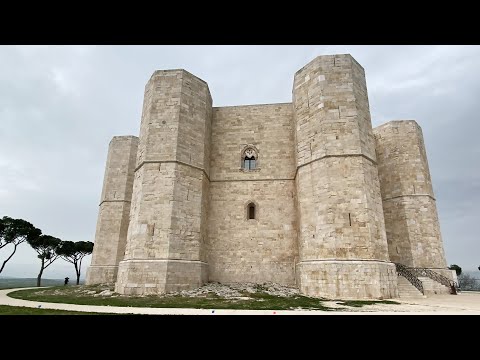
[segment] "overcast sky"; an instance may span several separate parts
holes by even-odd
[[[480,264],[480,238],[477,227],[480,216],[480,141],[476,138],[480,132],[479,110],[480,98],[480,46],[47,46],[0,46],[0,217],[5,215],[28,220],[47,234],[71,241],[93,241],[109,140],[116,135],[138,135],[145,84],[155,69],[183,68],[208,82],[215,106],[290,102],[294,73],[318,55],[349,53],[365,68],[373,127],[391,120],[416,119],[423,130],[448,265],[456,263],[466,270],[475,270]],[[3,271],[1,276],[36,277],[40,263],[29,244],[23,244]],[[75,278],[73,265],[59,260],[44,272],[43,278]],[[83,264],[82,279],[90,262],[90,255]],[[6,250],[0,253],[1,262],[6,256]]]

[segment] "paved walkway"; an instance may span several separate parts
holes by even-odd
[[[355,315],[383,315],[381,314],[398,315],[406,314],[413,315],[423,315],[427,314],[442,315],[451,314],[480,315],[480,292],[475,292],[467,293],[463,292],[456,296],[452,295],[436,295],[428,298],[407,300],[396,300],[402,303],[401,305],[391,305],[383,304],[364,306],[362,311],[332,311],[296,310],[231,310],[223,309],[219,310],[205,309],[159,308],[123,307],[85,305],[53,303],[30,301],[11,298],[6,294],[21,289],[5,289],[0,291],[0,305],[21,306],[25,307],[76,311],[106,313],[131,314],[172,315]]]

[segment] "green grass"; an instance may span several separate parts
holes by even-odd
[[[364,305],[383,304],[393,304],[397,305],[401,303],[398,302],[389,300],[376,300],[378,301],[372,300],[345,300],[343,301],[338,301],[337,304],[353,307],[363,307]]]
[[[20,290],[11,293],[7,296],[20,299],[45,302],[111,306],[138,307],[161,308],[185,308],[208,309],[280,310],[286,310],[303,309],[329,311],[339,311],[323,303],[327,300],[298,295],[289,297],[283,297],[267,294],[261,286],[255,289],[259,292],[253,293],[242,292],[242,299],[230,299],[222,298],[211,292],[204,296],[192,297],[183,297],[179,295],[163,296],[118,296],[92,296],[107,288],[96,286],[59,286],[46,289],[38,289]],[[357,307],[370,304],[378,303],[399,304],[392,301],[345,301],[345,305]],[[91,295],[84,292],[91,291]]]
[[[204,297],[192,297],[172,296],[160,297],[155,295],[140,297],[129,296],[105,297],[94,297],[91,295],[79,293],[74,291],[76,287],[71,287],[66,290],[63,286],[46,289],[39,289],[21,290],[10,293],[8,296],[15,298],[27,300],[47,302],[92,305],[136,307],[177,308],[218,309],[226,309],[287,310],[299,308],[329,311],[333,309],[327,307],[322,304],[322,300],[301,296],[289,297],[289,298],[273,296],[263,292],[251,294],[244,293],[245,297],[249,296],[249,300],[239,299],[226,299],[219,297],[214,294],[209,294]],[[94,290],[95,287],[84,286],[80,288]],[[100,292],[97,288],[97,293]]]
[[[103,313],[82,312],[62,310],[45,309],[24,307],[16,306],[12,306],[0,305],[0,315],[98,315]]]

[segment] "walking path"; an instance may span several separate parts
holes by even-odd
[[[354,311],[326,311],[304,310],[244,310],[222,309],[218,310],[206,309],[160,308],[122,307],[85,305],[39,302],[11,298],[7,294],[20,289],[5,289],[0,291],[0,305],[19,306],[34,308],[53,309],[75,311],[105,313],[132,314],[173,315],[348,315],[359,314],[357,315],[396,314],[422,315],[429,314],[442,315],[449,314],[480,315],[480,292],[475,292],[467,293],[463,292],[458,295],[435,295],[427,298],[407,300],[394,299],[402,304],[400,305],[377,304],[365,306]]]

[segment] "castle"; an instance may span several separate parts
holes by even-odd
[[[348,299],[396,298],[405,278],[423,292],[448,292],[448,283],[441,284],[438,279],[452,279],[452,271],[447,268],[421,127],[413,120],[391,121],[372,130],[364,69],[351,55],[319,56],[295,73],[292,103],[214,107],[207,83],[183,69],[155,71],[146,85],[139,136],[115,136],[110,142],[99,211],[92,262],[87,272],[86,284],[115,283],[115,291],[122,294],[156,294],[198,287],[207,282],[271,282],[298,287],[307,296]],[[409,274],[420,280],[420,285],[414,283]]]

